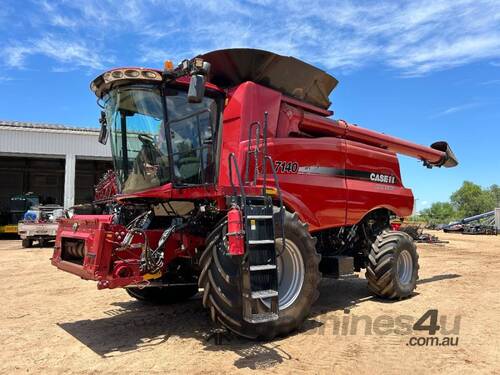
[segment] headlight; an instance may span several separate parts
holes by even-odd
[[[129,69],[124,72],[124,73],[126,77],[135,78],[139,77],[140,73],[138,70]]]

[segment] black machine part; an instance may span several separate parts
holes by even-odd
[[[323,277],[333,278],[338,279],[343,277],[350,276],[354,274],[354,258],[349,256],[322,256],[321,261],[319,265],[319,269]]]
[[[283,56],[267,51],[255,49],[236,48],[212,51],[198,56],[211,64],[209,80],[220,87],[225,88],[235,86],[247,81],[252,81],[258,84],[278,90],[284,94],[327,110],[331,103],[328,98],[338,83],[334,77],[315,67],[293,57]]]
[[[439,141],[434,143],[429,147],[441,151],[445,153],[445,157],[436,165],[434,166],[439,166],[439,167],[443,166],[447,168],[449,168],[454,167],[458,165],[458,161],[455,155],[449,146],[447,142],[443,141]]]

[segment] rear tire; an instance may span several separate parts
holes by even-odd
[[[181,286],[155,287],[146,287],[142,289],[134,287],[126,288],[127,293],[132,297],[140,301],[156,304],[170,304],[184,301],[198,293],[198,287],[195,285],[183,285]]]
[[[203,298],[203,304],[210,312],[211,317],[214,322],[219,323],[239,335],[253,339],[270,339],[277,336],[283,336],[297,329],[308,316],[311,306],[319,296],[318,287],[321,276],[318,265],[320,260],[315,248],[315,241],[308,231],[307,225],[299,220],[297,215],[286,212],[284,224],[286,243],[286,251],[290,254],[282,255],[283,259],[277,261],[280,283],[279,291],[280,307],[279,320],[263,323],[253,324],[244,320],[242,314],[242,295],[240,283],[240,258],[226,255],[226,248],[224,244],[224,237],[227,230],[227,223],[223,222],[208,236],[206,249],[199,260],[202,270],[199,279],[199,286],[204,289]],[[287,273],[280,269],[280,265],[286,265],[302,272],[299,278],[294,277],[294,273]],[[260,305],[263,310],[267,309],[265,304],[267,301],[260,300]],[[275,228],[275,234],[281,233],[280,228]],[[282,248],[278,245],[277,251]]]
[[[418,256],[415,245],[411,237],[407,233],[396,231],[385,231],[378,236],[372,246],[368,259],[368,265],[366,271],[366,277],[368,281],[368,286],[377,296],[389,299],[401,299],[410,297],[416,287],[416,283],[418,279]]]

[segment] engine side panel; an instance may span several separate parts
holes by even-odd
[[[221,186],[229,186],[227,157],[231,151],[235,153],[242,178],[245,173],[247,152],[249,145],[248,138],[250,124],[257,121],[263,124],[264,113],[268,112],[268,153],[274,160],[285,204],[311,226],[310,230],[314,231],[358,223],[367,213],[378,208],[386,208],[400,216],[410,215],[413,207],[413,197],[411,191],[402,186],[398,160],[395,154],[381,148],[345,139],[342,135],[335,136],[316,136],[302,132],[300,124],[306,121],[312,126],[316,120],[326,127],[330,125],[326,117],[309,114],[306,109],[296,106],[279,92],[247,81],[228,93],[229,100],[224,112],[224,123],[222,135],[222,150],[220,162],[219,179]],[[251,172],[254,168],[255,164],[250,159],[249,168]],[[268,184],[273,183],[268,169]],[[251,142],[250,149],[255,148],[255,142]],[[254,128],[251,138],[256,137]],[[254,176],[250,173],[250,180]]]
[[[304,220],[310,224],[310,230],[314,230],[345,225],[345,218],[347,194],[346,182],[343,171],[345,170],[345,140],[333,138],[316,138],[312,139],[290,138],[277,138],[269,141],[268,151],[274,161],[280,185],[286,205],[293,209]]]
[[[397,156],[393,153],[378,148],[352,141],[346,140],[346,175],[347,201],[346,224],[351,225],[358,222],[369,212],[378,208],[387,208],[399,216],[409,216],[412,212],[414,200],[411,190],[404,187],[402,181]]]

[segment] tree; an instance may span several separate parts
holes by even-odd
[[[494,209],[496,203],[493,193],[489,190],[483,190],[480,186],[468,181],[464,181],[463,185],[458,190],[452,194],[450,199],[454,207],[458,212],[460,217],[467,217],[483,213]]]
[[[495,207],[500,207],[500,186],[496,184],[494,184],[490,186],[489,190],[493,197],[495,203]]]
[[[455,219],[456,219],[457,214],[454,208],[450,203],[446,202],[436,202],[431,205],[431,207],[423,210],[420,213],[421,218],[428,222],[436,224],[447,223]]]

